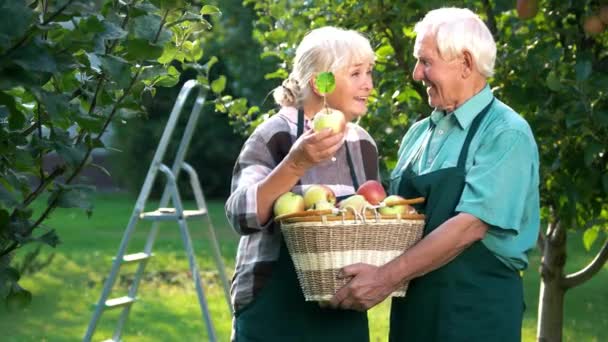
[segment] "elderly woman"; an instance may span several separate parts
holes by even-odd
[[[535,244],[539,227],[539,164],[537,147],[529,125],[514,111],[495,97],[486,80],[492,75],[497,48],[490,31],[478,16],[466,9],[443,8],[429,12],[415,27],[416,37],[414,52],[417,61],[413,73],[414,79],[423,83],[427,91],[429,105],[435,109],[429,117],[417,123],[406,133],[399,151],[399,161],[392,173],[391,191],[406,197],[426,197],[426,203],[420,208],[427,216],[423,240],[391,262],[381,267],[359,264],[343,268],[343,276],[355,276],[332,300],[332,305],[344,308],[366,309],[378,303],[405,281],[411,281],[406,297],[394,299],[391,306],[390,341],[520,341],[522,317],[524,309],[521,272],[528,264],[527,253]]]
[[[272,205],[280,195],[289,191],[301,193],[311,184],[323,184],[329,186],[339,199],[354,193],[361,182],[378,178],[378,153],[374,141],[364,129],[352,122],[367,112],[367,100],[373,88],[372,77],[374,54],[368,40],[357,32],[330,27],[311,30],[297,47],[292,74],[274,92],[275,101],[282,107],[278,113],[261,124],[246,141],[235,165],[232,181],[232,192],[226,204],[226,213],[234,229],[241,235],[231,293],[236,310],[233,325],[233,341],[369,341],[367,316],[365,312],[336,310],[320,307],[316,302],[306,302],[298,282],[294,267],[278,225],[273,222]],[[333,133],[330,128],[320,132],[306,129],[314,115],[323,108],[324,102],[315,85],[315,77],[323,71],[332,71],[335,76],[336,88],[327,98],[327,104],[332,108],[342,111],[348,123],[345,132]]]

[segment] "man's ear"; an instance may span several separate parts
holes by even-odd
[[[467,78],[473,73],[474,68],[474,64],[472,55],[469,51],[465,50],[462,54],[462,65],[461,63],[462,71],[462,77],[466,79]]]
[[[317,95],[318,96],[322,96],[319,92],[316,85],[316,79],[317,75],[315,75],[310,79],[309,83],[311,90],[312,88],[313,93]]]

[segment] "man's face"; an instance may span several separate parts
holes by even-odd
[[[425,35],[421,40],[417,40],[414,51],[417,61],[413,73],[413,79],[420,81],[425,85],[428,97],[429,106],[449,112],[453,111],[460,102],[460,94],[463,88],[462,65],[462,58],[457,57],[449,61],[444,60],[440,54],[435,41],[435,37],[431,35]]]

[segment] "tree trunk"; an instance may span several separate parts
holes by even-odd
[[[558,222],[549,224],[543,243],[541,265],[541,282],[538,315],[537,342],[562,342],[562,335],[565,288],[562,283],[565,262],[566,260],[566,231]]]

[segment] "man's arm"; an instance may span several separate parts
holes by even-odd
[[[344,267],[342,271],[342,277],[353,277],[353,279],[338,292],[331,301],[330,306],[347,309],[366,310],[381,302],[405,282],[434,270],[444,265],[460,254],[468,246],[484,237],[488,227],[484,222],[467,213],[461,213],[445,222],[407,251],[392,261],[380,267],[364,264],[356,264]]]

